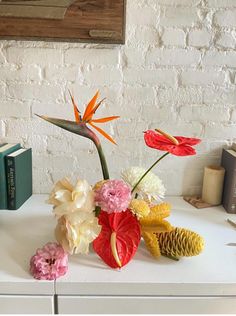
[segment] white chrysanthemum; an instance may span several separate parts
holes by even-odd
[[[166,190],[160,178],[150,171],[142,180],[138,185],[133,193],[137,193],[141,198],[149,200],[147,201],[159,200],[163,198],[164,198],[165,192]],[[133,188],[135,185],[145,172],[146,170],[140,167],[132,167],[122,172],[122,176],[123,180],[127,183]]]
[[[72,185],[66,177],[56,183],[53,189],[47,202],[54,205],[54,209],[53,211],[58,217],[72,213],[76,211],[80,211],[90,213],[95,209],[94,198],[94,193],[92,189],[89,185],[86,180],[78,180],[75,186]]]

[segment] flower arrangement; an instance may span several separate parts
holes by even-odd
[[[82,116],[72,95],[71,99],[73,106],[75,121],[39,116],[43,119],[68,131],[90,139],[96,146],[100,160],[103,178],[91,187],[86,180],[79,179],[75,185],[71,184],[69,180],[65,178],[56,183],[47,202],[53,205],[53,212],[58,221],[55,230],[56,243],[50,243],[38,250],[31,260],[31,272],[36,279],[54,279],[66,273],[67,267],[68,254],[88,254],[91,243],[94,250],[105,263],[112,268],[122,268],[134,257],[142,237],[148,250],[153,257],[157,258],[163,255],[175,260],[183,256],[196,256],[204,249],[204,241],[201,236],[184,228],[173,227],[166,219],[170,214],[171,204],[162,202],[165,194],[165,188],[161,180],[151,170],[163,159],[170,154],[177,156],[187,156],[196,154],[194,147],[201,139],[170,135],[158,129],[144,131],[144,143],[149,147],[159,151],[164,151],[164,154],[160,157],[147,169],[139,167],[132,167],[122,172],[121,179],[110,179],[108,168],[99,138],[91,128],[93,128],[111,142],[115,144],[115,140],[96,124],[106,123],[119,117],[113,116],[95,119],[94,116],[103,100],[97,103],[98,91],[88,104]]]

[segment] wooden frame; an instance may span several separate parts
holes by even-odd
[[[22,17],[4,16],[0,14],[0,39],[41,40],[63,41],[74,42],[112,43],[123,44],[125,41],[125,16],[126,0],[76,0],[67,8],[63,19],[47,18],[36,18]],[[32,2],[37,0],[25,0],[21,1],[11,0],[0,0],[0,10],[5,1],[15,1],[19,3],[25,1]],[[37,2],[41,1],[45,2],[45,0],[38,0]]]

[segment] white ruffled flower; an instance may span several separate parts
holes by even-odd
[[[136,193],[142,198],[151,202],[156,200],[160,200],[164,197],[166,189],[165,188],[160,178],[155,175],[154,173],[150,172],[142,179],[142,180],[138,185],[135,190],[134,193]],[[123,180],[127,183],[133,188],[141,177],[144,174],[146,170],[140,167],[132,167],[122,172],[122,176]]]
[[[54,205],[54,212],[58,217],[75,212],[76,211],[80,211],[89,213],[93,212],[95,208],[94,199],[94,193],[86,180],[78,180],[75,186],[72,185],[67,178],[65,178],[57,182],[51,193],[49,198],[48,203]]]
[[[55,235],[58,242],[63,248],[67,252],[71,254],[75,254],[79,253],[86,254],[89,252],[89,246],[91,242],[96,239],[99,234],[101,230],[101,226],[98,223],[98,219],[96,218],[94,213],[89,213],[81,211],[76,211],[76,212],[63,216],[59,218],[58,223],[55,230]]]

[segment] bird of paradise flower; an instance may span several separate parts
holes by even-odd
[[[62,119],[49,117],[41,115],[36,115],[44,120],[64,129],[68,131],[87,138],[93,141],[97,149],[99,156],[101,164],[103,176],[104,180],[109,179],[109,174],[107,165],[100,141],[96,134],[86,125],[89,125],[106,138],[114,144],[116,144],[115,140],[102,129],[94,124],[105,123],[119,118],[119,116],[113,116],[95,119],[93,117],[97,110],[104,100],[104,99],[97,103],[97,100],[99,95],[99,91],[97,91],[93,98],[90,101],[86,107],[84,114],[82,116],[74,99],[74,98],[70,92],[70,95],[73,106],[74,111],[75,121],[66,120]]]

